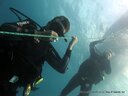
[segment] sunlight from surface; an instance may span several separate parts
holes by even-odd
[[[83,0],[80,2],[74,4],[76,4],[78,9],[76,9],[80,11],[78,11],[78,15],[79,17],[81,22],[81,26],[86,26],[81,28],[83,29],[82,30],[84,34],[82,35],[87,35],[85,36],[89,39],[92,39],[88,41],[98,40],[96,39],[101,39],[104,34],[105,31],[110,27],[112,23],[119,19],[121,15],[122,16],[128,9],[128,1],[126,0],[109,0],[105,1],[97,0],[93,0],[87,1]],[[87,34],[84,33],[87,32]],[[86,31],[85,29],[86,28]]]

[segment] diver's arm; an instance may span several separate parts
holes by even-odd
[[[57,71],[61,73],[65,73],[65,72],[67,68],[67,66],[69,62],[71,54],[71,50],[67,49],[67,50],[63,58],[60,57],[58,53],[54,50],[55,51],[51,50],[52,51],[48,54],[47,59],[46,61]]]
[[[46,59],[47,62],[56,70],[61,73],[65,73],[67,69],[67,67],[69,63],[70,58],[72,49],[76,42],[77,42],[76,37],[75,39],[73,38],[71,42],[70,42],[65,54],[63,58],[60,57],[58,53],[53,47],[54,46],[52,46],[50,51]]]
[[[101,43],[105,40],[103,39],[101,40],[91,42],[89,46],[90,50],[90,54],[92,57],[96,55],[95,46],[96,44]]]

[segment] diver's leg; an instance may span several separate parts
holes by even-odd
[[[92,87],[92,84],[87,83],[83,83],[82,85],[81,83],[80,94],[77,96],[89,96],[90,91]]]
[[[68,94],[75,88],[80,85],[80,80],[78,79],[80,79],[78,74],[76,74],[76,75],[72,77],[72,78],[68,83],[64,89],[62,91],[60,96],[67,96],[67,94]]]

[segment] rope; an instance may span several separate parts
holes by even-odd
[[[46,38],[60,38],[65,39],[65,37],[52,36],[44,35],[34,34],[22,33],[12,32],[0,31],[0,34],[10,35],[23,36],[35,37]]]

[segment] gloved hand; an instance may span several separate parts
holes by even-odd
[[[38,44],[40,40],[44,41],[48,41],[52,42],[56,40],[58,40],[58,35],[55,31],[49,30],[47,31],[42,31],[44,32],[40,31],[35,31],[35,34],[40,35],[44,35],[44,37],[36,37],[34,38],[37,42],[38,40]]]
[[[78,42],[78,38],[76,36],[72,36],[72,39],[69,44],[69,49],[72,50],[72,49],[77,42]]]
[[[54,43],[57,39],[58,41],[58,35],[55,31],[51,31],[51,38],[49,38],[51,42],[54,41]]]

